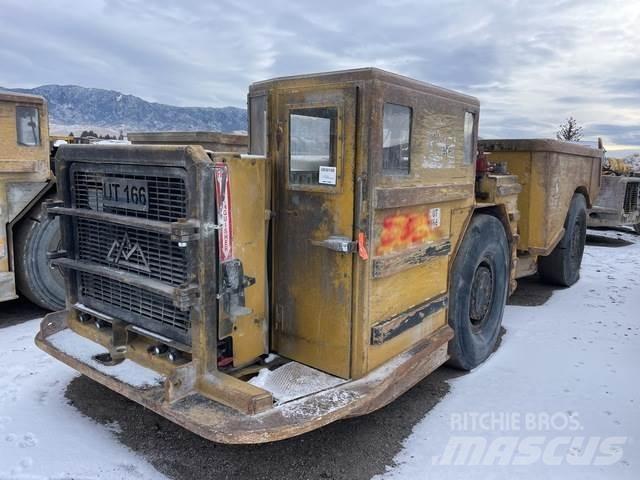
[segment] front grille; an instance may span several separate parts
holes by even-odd
[[[629,182],[631,183],[627,183],[626,188],[624,202],[624,213],[631,213],[635,212],[638,208],[639,183],[633,183]]]
[[[187,199],[184,179],[175,177],[121,173],[108,173],[88,171],[75,171],[73,175],[74,199],[76,208],[83,208],[125,216],[130,216],[165,222],[174,222],[187,217]],[[148,212],[139,211],[103,205],[103,179],[106,177],[148,181],[149,205]]]
[[[141,318],[140,326],[148,328],[159,333],[173,332],[173,337],[177,337],[185,342],[189,341],[186,335],[191,326],[189,312],[184,312],[174,307],[170,300],[139,288],[96,275],[80,272],[80,293],[82,302],[93,308],[100,309],[105,305],[110,305],[118,309],[133,313]]]
[[[72,191],[70,198],[73,208],[88,210],[167,223],[188,219],[188,198],[185,169],[142,166],[79,164],[72,165],[70,173]],[[193,279],[189,271],[188,248],[182,248],[172,241],[169,235],[113,223],[96,218],[79,218],[75,220],[76,259],[95,265],[104,266],[160,282],[175,288],[186,287]],[[90,307],[185,344],[190,344],[190,312],[181,310],[173,304],[172,299],[151,291],[93,273],[79,272],[78,277],[78,295],[82,302]],[[103,204],[103,185],[106,178],[118,178],[133,181],[145,181],[147,188],[147,211],[138,210]]]
[[[165,235],[133,228],[80,218],[77,224],[78,246],[79,259],[101,265],[108,266],[161,281],[174,286],[179,286],[187,282],[186,261],[186,249],[179,247]]]

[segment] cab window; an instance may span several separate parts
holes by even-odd
[[[410,140],[412,116],[412,111],[410,107],[389,103],[385,103],[383,113],[383,172],[389,174],[408,174],[410,170]]]
[[[464,163],[469,166],[473,161],[475,153],[473,138],[474,127],[475,121],[475,115],[470,112],[465,112],[464,123]]]
[[[267,147],[267,135],[266,124],[267,118],[266,96],[262,95],[263,96],[254,97],[249,99],[249,138],[250,146],[249,150],[251,154],[260,155],[266,155]]]
[[[337,121],[338,113],[335,107],[294,109],[290,111],[289,123],[290,127],[289,150],[289,179],[291,184],[320,185],[335,186],[337,178],[336,144],[337,134]]]
[[[16,106],[17,144],[25,146],[40,146],[40,137],[39,114],[37,107],[21,106]]]

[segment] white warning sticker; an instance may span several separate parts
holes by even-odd
[[[337,171],[336,167],[326,166],[319,166],[319,178],[318,182],[321,184],[332,185],[336,185]]]
[[[429,212],[431,226],[436,228],[440,226],[441,222],[441,209],[439,208],[431,208]]]

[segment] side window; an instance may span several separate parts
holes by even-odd
[[[251,154],[260,155],[265,155],[267,148],[267,140],[266,117],[267,113],[266,106],[266,95],[255,97],[249,99],[249,123],[250,133],[249,142],[250,140],[249,150]]]
[[[472,163],[474,159],[475,153],[475,147],[473,143],[473,136],[475,120],[475,115],[470,112],[465,112],[464,123],[464,164],[468,165]]]
[[[383,113],[383,169],[384,173],[393,174],[408,174],[410,170],[410,139],[412,115],[411,108],[390,103],[385,103]]]
[[[19,145],[28,146],[40,146],[40,137],[39,114],[37,107],[20,106],[16,106],[16,113],[17,141]]]
[[[291,184],[330,185],[335,186],[337,177],[336,145],[337,133],[337,109],[333,107],[324,107],[320,108],[310,108],[294,109],[290,111],[289,123],[290,127],[289,150],[289,178]]]

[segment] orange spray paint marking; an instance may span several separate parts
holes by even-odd
[[[358,235],[358,253],[361,259],[366,260],[370,259],[369,258],[368,252],[366,248],[366,238],[364,232],[360,231]]]

